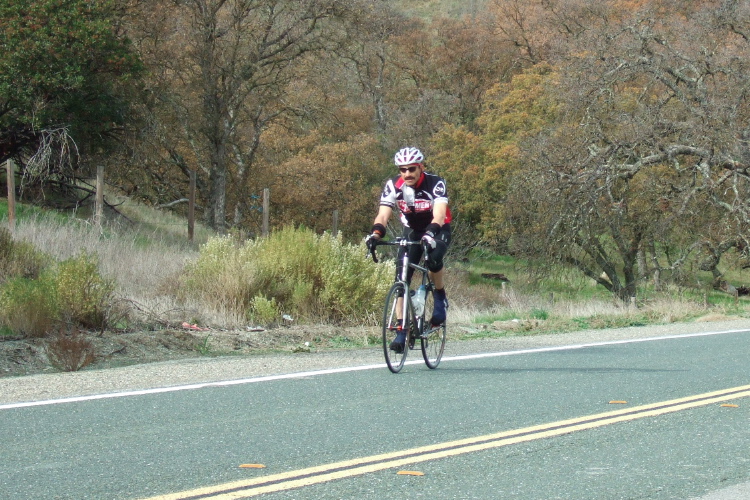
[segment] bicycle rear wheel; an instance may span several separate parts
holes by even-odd
[[[396,339],[398,321],[397,316],[397,303],[399,296],[404,297],[404,300],[408,300],[408,293],[402,283],[395,283],[391,288],[386,298],[383,320],[383,329],[382,334],[384,355],[387,365],[391,372],[397,373],[402,369],[410,347],[406,343],[400,351],[392,349],[390,344]],[[410,308],[407,308],[407,317],[403,318],[403,324],[408,328],[411,323]]]
[[[431,369],[435,369],[440,363],[444,350],[447,330],[445,322],[438,326],[432,326],[430,322],[434,308],[434,297],[430,291],[425,300],[424,321],[422,327],[421,344],[421,348],[424,360],[427,366]]]

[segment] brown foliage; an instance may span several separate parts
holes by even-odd
[[[384,175],[382,167],[383,163],[377,143],[370,135],[362,135],[341,143],[328,143],[316,141],[317,136],[312,134],[313,140],[303,147],[291,140],[285,143],[297,153],[290,157],[273,169],[274,175],[264,178],[265,185],[270,187],[272,216],[275,228],[290,225],[309,227],[317,232],[330,231],[332,227],[332,220],[334,209],[339,213],[339,230],[344,232],[346,237],[356,239],[361,237],[369,226],[374,213],[376,200],[369,190],[369,186],[376,182],[380,183]]]
[[[95,359],[94,346],[87,338],[75,329],[74,331],[67,333],[60,331],[47,345],[46,350],[47,356],[51,365],[60,370],[68,372],[77,371],[92,363]]]
[[[197,170],[198,208],[210,225],[220,228],[223,211],[228,225],[252,232],[257,229],[259,214],[254,199],[263,188],[272,187],[275,201],[289,186],[279,189],[278,165],[297,165],[292,174],[303,184],[319,184],[318,177],[341,184],[343,172],[350,172],[355,178],[344,183],[367,192],[384,181],[381,169],[372,167],[406,143],[423,145],[443,123],[472,122],[479,113],[483,94],[501,74],[505,78],[512,64],[511,45],[500,46],[487,25],[466,20],[436,19],[426,23],[402,16],[389,3],[353,2],[315,2],[316,8],[330,5],[332,9],[306,13],[321,16],[316,31],[298,39],[277,57],[265,43],[260,25],[282,33],[278,18],[263,20],[264,10],[198,9],[197,5],[220,5],[208,0],[177,5],[166,0],[142,5],[145,10],[135,13],[129,31],[151,72],[142,108],[147,118],[141,143],[136,147],[141,163],[117,168],[123,186],[150,201],[160,205],[186,196],[189,170]],[[357,151],[365,135],[377,146],[364,148],[359,154],[370,155],[366,172],[335,167],[339,175],[330,174],[330,160],[320,161],[332,149]],[[296,211],[309,214],[303,224],[315,227],[321,217],[320,198],[313,196],[294,197]],[[304,24],[294,24],[302,11],[287,18],[290,36],[304,33]],[[341,222],[352,231],[361,230],[359,218],[345,217]],[[306,136],[317,141],[317,147],[294,146]],[[252,6],[270,5],[278,0],[265,0]],[[285,150],[277,145],[285,142],[293,147]],[[334,50],[320,52],[327,45]],[[174,209],[186,210],[184,203]],[[226,2],[239,7],[242,2]],[[215,11],[213,22],[207,16]]]

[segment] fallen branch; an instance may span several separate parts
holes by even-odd
[[[157,208],[169,208],[181,203],[189,202],[189,198],[180,198],[182,199],[175,200],[171,202],[163,204],[157,205]]]

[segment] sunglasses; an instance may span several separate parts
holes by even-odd
[[[402,173],[406,173],[407,172],[411,173],[415,172],[418,167],[419,166],[412,166],[408,167],[399,167],[399,171]]]

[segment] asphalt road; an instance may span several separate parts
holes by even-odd
[[[281,499],[356,498],[377,500],[385,497],[459,499],[684,499],[723,494],[706,498],[744,498],[750,477],[750,330],[728,333],[530,349],[445,359],[437,370],[428,370],[423,363],[410,364],[396,376],[382,366],[329,373],[310,372],[300,377],[274,377],[163,392],[151,391],[109,397],[0,407],[0,498],[19,499],[245,498],[247,494],[268,491],[262,498]],[[409,359],[419,360],[418,350]]]

